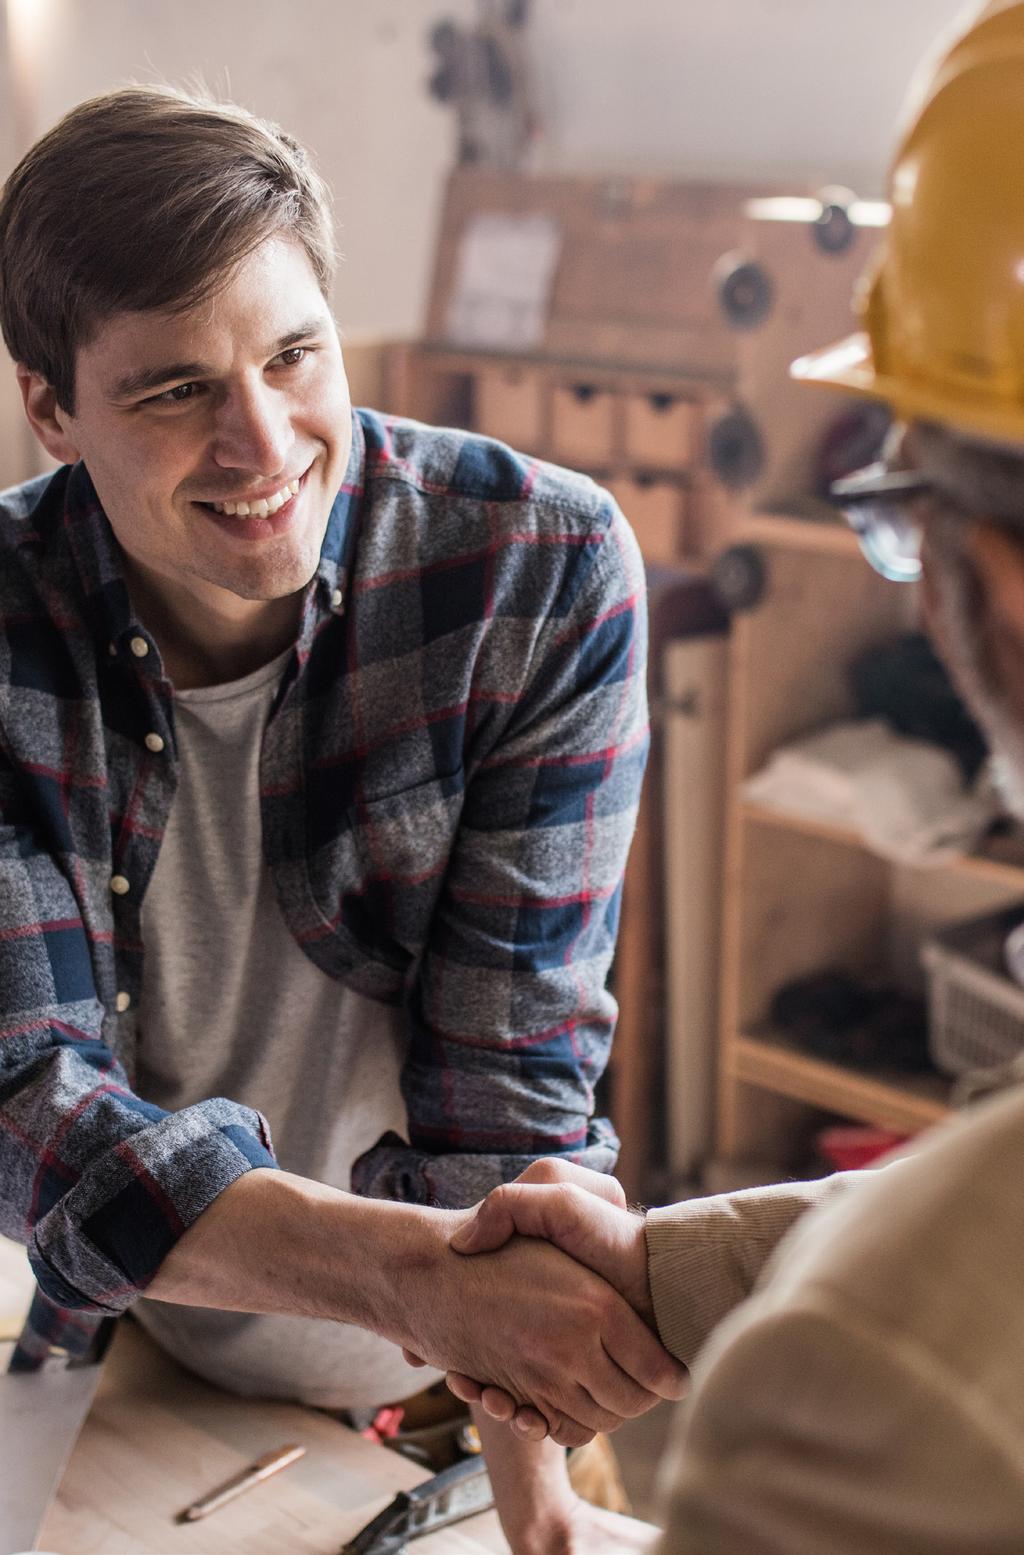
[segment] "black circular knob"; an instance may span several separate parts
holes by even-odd
[[[752,609],[762,598],[767,582],[767,571],[761,551],[754,546],[742,544],[728,548],[716,557],[711,567],[711,581],[714,590],[725,609],[731,612]]]
[[[827,254],[838,255],[847,251],[856,238],[856,230],[849,213],[849,208],[855,197],[850,190],[835,185],[820,191],[821,213],[811,227],[813,239],[819,250]]]
[[[768,272],[756,262],[731,254],[723,257],[716,268],[715,277],[719,304],[726,322],[734,329],[753,329],[759,327],[770,314],[774,299],[774,285]]]
[[[757,425],[750,413],[741,405],[736,405],[720,414],[710,427],[708,434],[708,457],[713,472],[722,483],[731,489],[739,489],[754,482],[764,468],[764,448]]]

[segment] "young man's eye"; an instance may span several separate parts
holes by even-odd
[[[281,363],[287,366],[298,365],[306,356],[308,348],[301,346],[289,348],[282,352],[277,359]]]
[[[176,386],[152,397],[149,403],[162,404],[177,404],[184,403],[195,397],[199,390],[199,385],[193,382],[188,382]]]

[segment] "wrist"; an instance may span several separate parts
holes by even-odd
[[[507,1426],[492,1419],[477,1405],[470,1409],[481,1438],[501,1525],[512,1555],[559,1555],[572,1549],[572,1531],[578,1499],[569,1481],[565,1451],[552,1441],[527,1442],[513,1434]]]
[[[403,1332],[401,1295],[406,1269],[427,1271],[438,1262],[448,1238],[432,1220],[444,1220],[444,1214],[378,1200],[368,1200],[284,1171],[252,1170],[225,1189],[183,1234],[148,1287],[149,1296],[163,1301],[230,1310],[318,1317],[370,1328],[391,1338]]]
[[[438,1364],[433,1332],[436,1318],[445,1318],[452,1301],[448,1281],[457,1256],[449,1250],[450,1238],[472,1211],[443,1210],[379,1200],[353,1199],[345,1212],[346,1234],[351,1240],[356,1269],[352,1292],[353,1313],[348,1319]]]

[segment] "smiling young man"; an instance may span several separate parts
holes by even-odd
[[[551,1247],[523,1242],[481,1262],[460,1260],[447,1246],[467,1204],[546,1153],[611,1168],[615,1136],[591,1113],[615,1012],[604,986],[645,751],[642,568],[622,516],[595,486],[481,439],[352,411],[328,296],[333,258],[325,194],[300,147],[239,109],[136,88],[81,105],[27,154],[0,199],[0,317],[34,433],[61,467],[0,499],[0,1227],[28,1244],[40,1288],[16,1362],[36,1365],[52,1341],[78,1346],[101,1316],[129,1308],[170,1353],[224,1387],[337,1407],[382,1402],[415,1391],[398,1344],[439,1366],[492,1377],[540,1408],[563,1444],[678,1393],[680,1370],[616,1291]],[[492,1467],[506,1529],[516,1554],[626,1547],[629,1529],[571,1497],[559,1450],[506,1439]]]

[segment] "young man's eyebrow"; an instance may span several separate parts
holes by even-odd
[[[207,376],[210,370],[208,364],[192,361],[158,365],[154,367],[134,370],[118,378],[111,387],[111,396],[115,399],[129,399],[175,380],[190,380]]]
[[[116,380],[111,389],[112,398],[126,400],[157,389],[172,382],[207,378],[214,374],[210,364],[194,360],[159,365],[132,371],[123,375]],[[268,356],[273,356],[323,332],[328,323],[322,316],[315,316],[279,338],[269,346]]]

